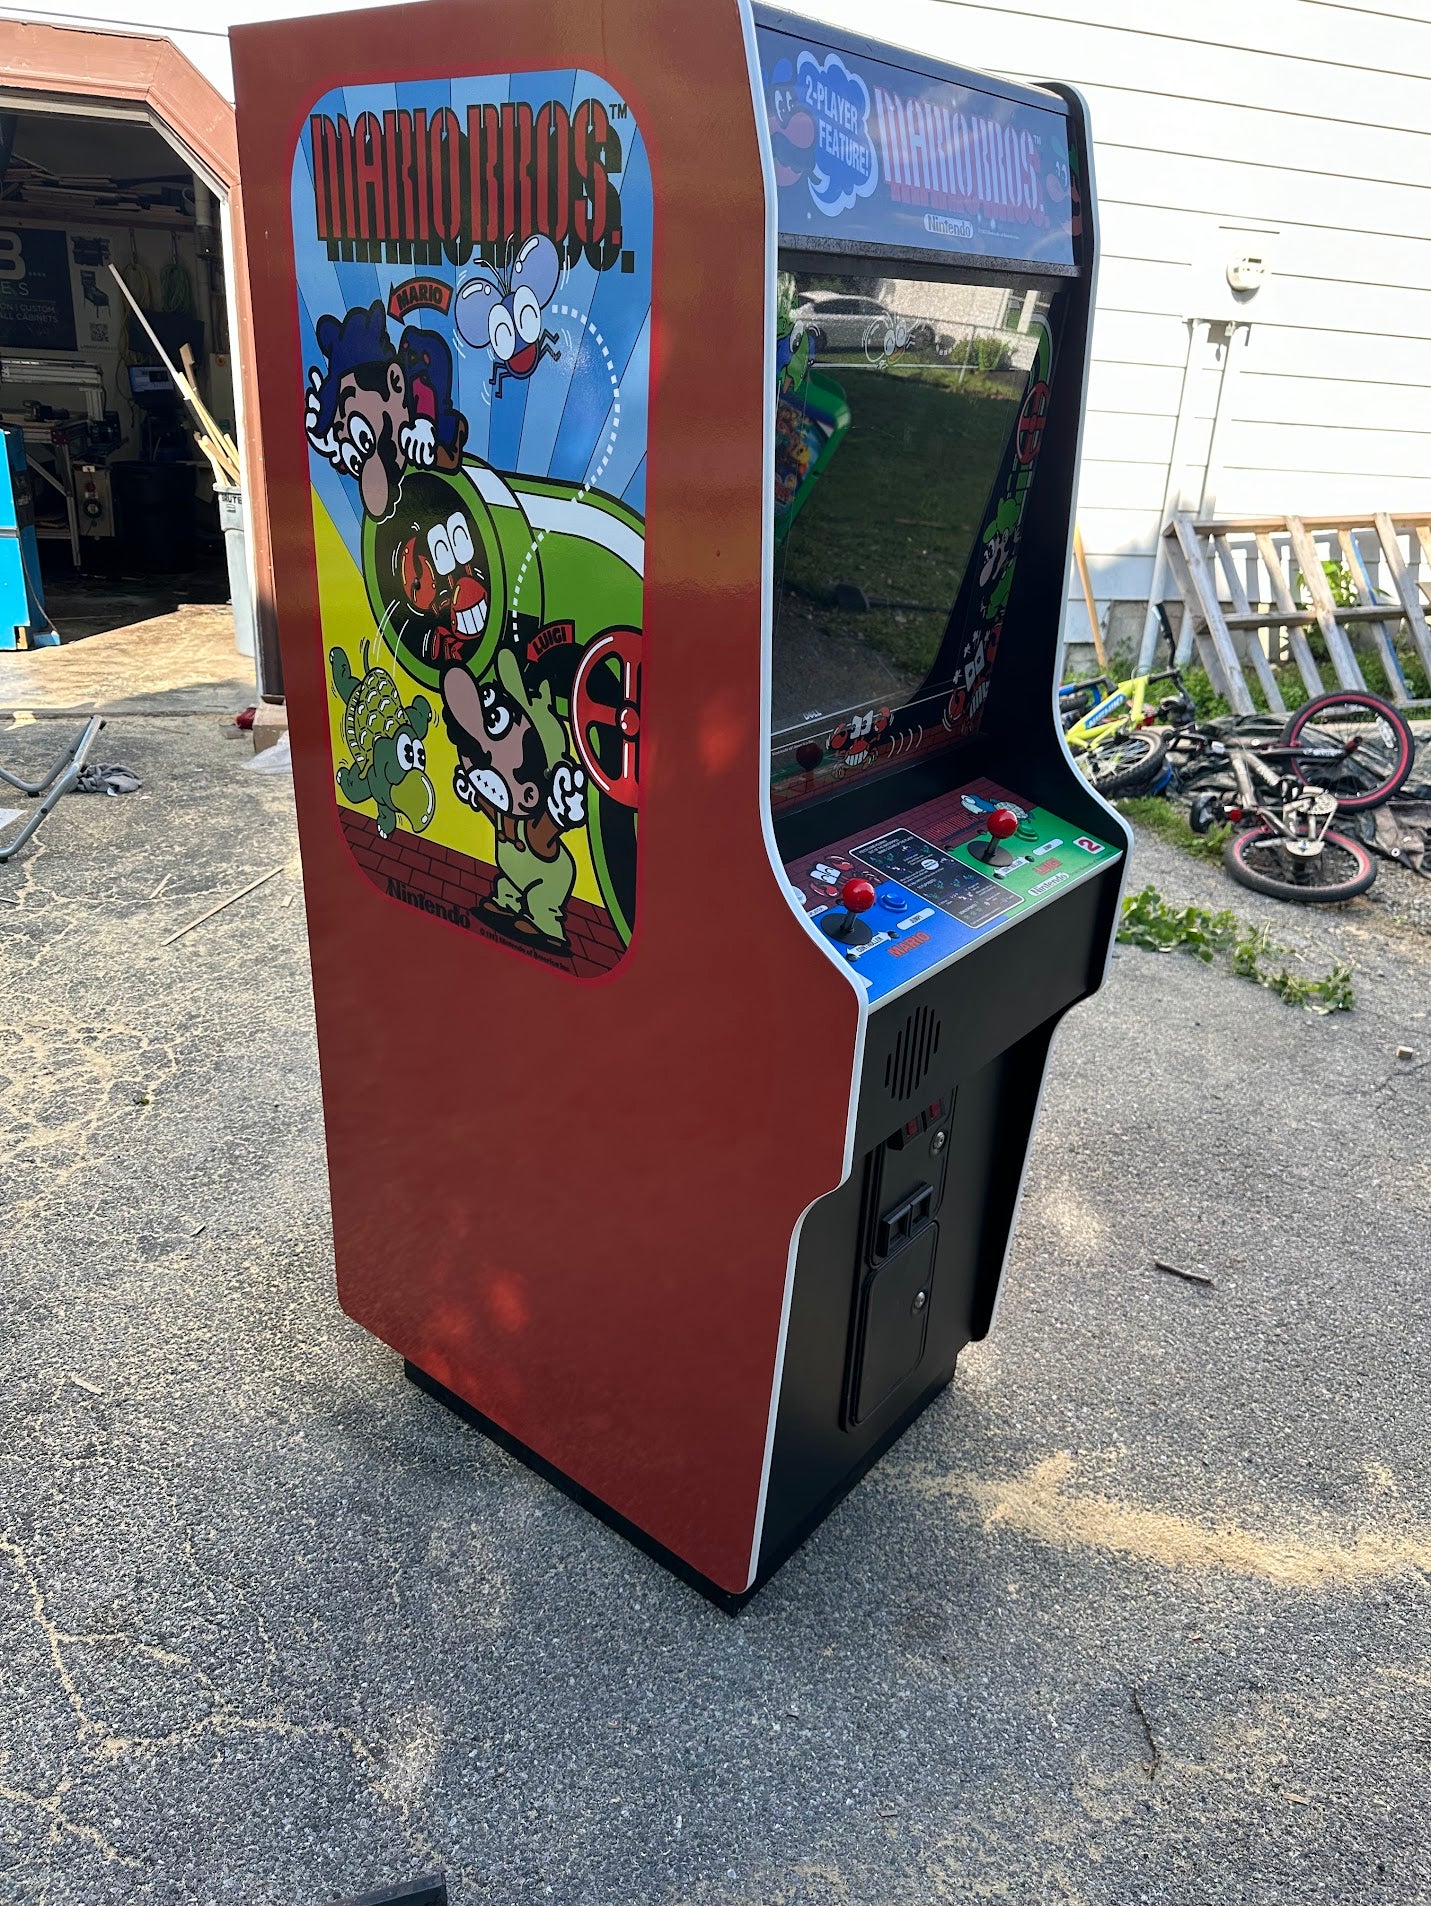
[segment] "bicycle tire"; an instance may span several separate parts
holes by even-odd
[[[1342,879],[1323,882],[1308,879],[1280,878],[1261,867],[1249,864],[1248,855],[1263,850],[1274,867],[1281,838],[1271,827],[1257,826],[1236,832],[1224,848],[1224,863],[1231,876],[1243,886],[1262,895],[1301,904],[1336,904],[1359,896],[1373,884],[1377,869],[1371,854],[1361,843],[1331,829],[1322,837],[1324,853],[1329,847],[1339,856],[1338,867],[1351,863],[1355,871]],[[1328,864],[1322,855],[1301,865],[1308,870],[1325,871]],[[1286,855],[1281,857],[1284,865],[1288,864]]]
[[[1378,696],[1358,691],[1339,690],[1314,698],[1293,714],[1283,730],[1281,745],[1293,749],[1292,771],[1303,784],[1335,794],[1340,808],[1348,812],[1363,812],[1384,805],[1406,783],[1415,762],[1416,742],[1402,713]],[[1343,766],[1348,768],[1353,760],[1375,778],[1370,786],[1360,785],[1360,791],[1346,792],[1345,783],[1350,779],[1355,787],[1359,777],[1326,773],[1317,778],[1317,761],[1309,754],[1297,755],[1297,744],[1339,707],[1358,712],[1378,724],[1376,739],[1391,761],[1383,771],[1372,754],[1341,755]]]
[[[1133,795],[1149,791],[1163,767],[1168,751],[1168,737],[1151,731],[1137,731],[1102,742],[1079,757],[1079,765],[1095,789],[1106,798]]]

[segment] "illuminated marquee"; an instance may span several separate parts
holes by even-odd
[[[975,211],[987,217],[1022,224],[1042,225],[1049,221],[1043,202],[1041,141],[1037,133],[978,114],[955,111],[926,99],[906,99],[878,84],[873,89],[890,196],[902,202],[944,210]]]

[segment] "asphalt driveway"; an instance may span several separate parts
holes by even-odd
[[[1317,963],[1344,955],[1356,968],[1356,1012],[1323,1020],[1183,956],[1123,951],[1106,990],[1061,1032],[1005,1299],[992,1340],[963,1359],[955,1386],[738,1620],[729,1621],[405,1383],[394,1360],[335,1305],[291,783],[245,772],[246,753],[206,717],[115,719],[98,754],[139,770],[143,795],[66,799],[23,864],[0,871],[0,1356],[0,1901],[48,1906],[194,1901],[306,1906],[441,1865],[461,1906],[655,1906],[672,1901],[922,1906],[927,1902],[1423,1902],[1430,1894],[1431,1238],[1431,942],[1373,898],[1325,919],[1257,903],[1210,868],[1140,841],[1136,877],[1266,919]],[[37,763],[58,737],[46,723],[0,730],[0,760]],[[273,879],[167,948],[174,929],[272,867]],[[1215,1280],[1197,1284],[1151,1269],[1154,1256]]]

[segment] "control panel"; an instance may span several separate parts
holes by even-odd
[[[982,778],[912,809],[878,829],[863,831],[786,863],[785,871],[802,905],[819,926],[836,956],[848,963],[874,1003],[888,997],[1018,916],[1031,912],[1120,857],[1121,851],[1041,808],[1027,804],[993,782]]]

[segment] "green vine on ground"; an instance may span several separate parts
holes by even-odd
[[[1320,979],[1293,973],[1285,962],[1300,956],[1272,940],[1269,929],[1242,922],[1230,909],[1213,910],[1195,905],[1172,907],[1150,883],[1138,893],[1124,897],[1118,941],[1159,952],[1182,949],[1208,965],[1225,955],[1233,973],[1267,989],[1284,1001],[1323,1014],[1353,1009],[1352,968],[1340,960]]]

